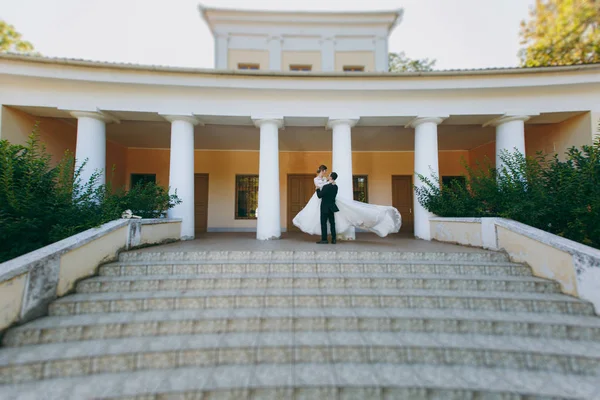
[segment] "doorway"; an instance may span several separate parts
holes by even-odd
[[[293,219],[305,206],[315,192],[315,186],[314,181],[315,175],[309,174],[288,174],[287,191],[287,232],[300,232],[300,230],[292,224]]]
[[[392,205],[400,212],[402,219],[402,225],[399,233],[414,233],[413,195],[412,176],[408,176],[392,176]]]
[[[200,233],[207,232],[208,201],[208,174],[195,174],[194,182],[195,228],[195,233]]]

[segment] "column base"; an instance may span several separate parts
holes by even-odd
[[[281,236],[262,237],[260,237],[256,236],[258,237],[255,239],[262,241],[280,240],[281,238]]]

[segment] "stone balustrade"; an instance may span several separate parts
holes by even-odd
[[[506,250],[512,262],[526,263],[530,266],[536,276],[560,282],[562,292],[589,301],[595,305],[596,313],[600,314],[600,250],[581,244],[515,221],[502,218],[449,218],[431,217],[430,224],[432,239],[439,241],[486,248],[492,250]]]
[[[142,219],[130,220],[122,219],[107,223],[97,228],[93,228],[37,250],[0,264],[0,332],[13,324],[26,322],[46,314],[49,302],[72,291],[79,280],[94,275],[101,263],[117,259],[119,252],[133,248],[179,240],[181,232],[181,219]]]

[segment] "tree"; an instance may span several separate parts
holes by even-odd
[[[33,45],[30,42],[22,40],[22,35],[16,31],[15,27],[0,19],[0,52],[32,53],[34,49]]]
[[[530,9],[530,21],[521,21],[521,45],[525,46],[519,53],[522,67],[531,67],[582,64],[600,62],[600,0],[536,0],[535,6]]]
[[[408,72],[429,71],[433,70],[436,60],[435,59],[431,60],[427,58],[423,59],[411,59],[406,56],[404,52],[397,53],[389,53],[388,57],[389,61],[389,72]]]

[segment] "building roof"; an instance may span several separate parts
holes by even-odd
[[[202,17],[207,24],[213,35],[217,33],[215,27],[220,24],[254,24],[307,25],[344,25],[351,26],[357,24],[363,24],[385,26],[389,34],[401,21],[404,10],[401,8],[393,10],[369,11],[301,11],[253,10],[209,7],[199,4],[198,8]]]
[[[117,69],[133,71],[179,73],[205,75],[256,76],[279,77],[300,77],[307,78],[312,77],[349,78],[387,78],[453,76],[492,75],[534,74],[569,72],[584,70],[600,70],[600,63],[563,66],[537,67],[514,67],[470,69],[456,69],[413,72],[311,72],[285,71],[255,70],[226,70],[207,68],[180,67],[159,65],[147,65],[131,63],[96,61],[81,59],[52,57],[6,53],[0,53],[0,60],[28,62],[42,64],[48,64],[92,68]]]

